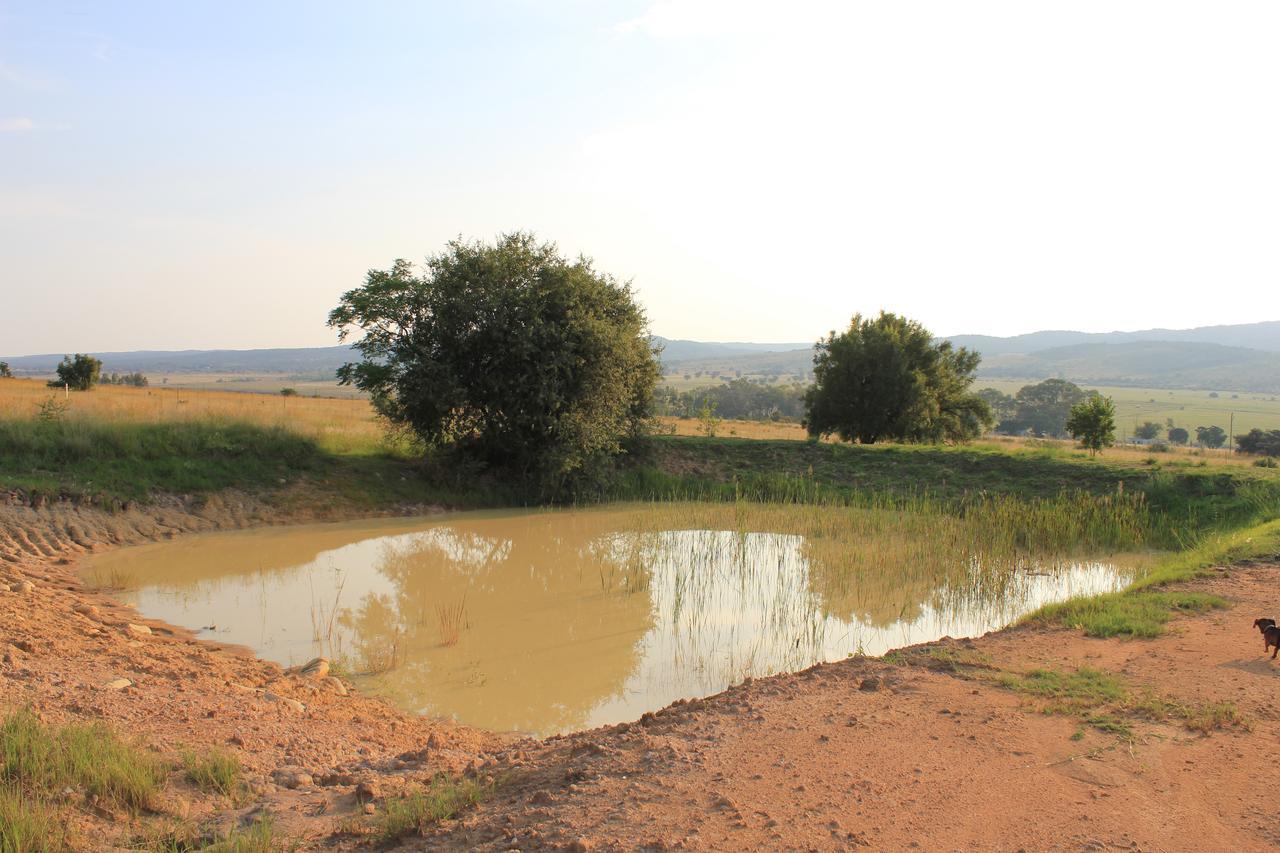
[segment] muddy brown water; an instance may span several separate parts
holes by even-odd
[[[86,580],[124,588],[115,594],[146,616],[197,629],[202,637],[249,646],[261,656],[290,666],[321,654],[341,663],[360,687],[412,712],[451,717],[476,726],[544,735],[632,719],[681,698],[710,695],[748,676],[764,676],[858,653],[873,654],[946,636],[975,636],[1006,625],[1046,602],[1121,588],[1131,580],[1134,568],[1115,558],[1031,562],[996,589],[956,590],[953,574],[929,584],[895,584],[893,578],[854,578],[855,597],[830,595],[832,584],[799,535],[728,529],[654,529],[651,506],[615,506],[588,510],[460,513],[415,520],[376,520],[210,534],[105,553],[85,563]],[[669,507],[661,510],[664,523],[680,516]],[[972,562],[972,555],[955,554],[956,563]]]

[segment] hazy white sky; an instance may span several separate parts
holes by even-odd
[[[636,285],[657,335],[708,340],[806,341],[881,307],[916,317],[937,333],[1011,334],[1045,328],[1105,330],[1280,320],[1280,3],[1264,2],[776,2],[733,0],[486,0],[469,3],[32,2],[0,2],[0,353],[325,345],[336,342],[323,321],[341,292],[361,283],[365,270],[437,251],[446,240],[527,228]]]

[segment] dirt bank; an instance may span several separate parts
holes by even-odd
[[[196,504],[179,498],[115,514],[62,504],[32,507],[11,499],[0,515],[0,706],[31,706],[49,720],[98,719],[144,739],[165,755],[214,744],[235,751],[247,767],[255,798],[237,807],[174,780],[163,808],[174,817],[230,825],[264,809],[276,815],[279,829],[313,847],[357,847],[366,841],[356,830],[355,783],[375,782],[382,800],[440,772],[473,772],[500,780],[492,800],[406,844],[426,848],[552,849],[777,848],[1076,849],[1268,849],[1280,843],[1280,812],[1268,781],[1280,756],[1279,666],[1262,657],[1262,640],[1250,623],[1259,615],[1279,616],[1276,564],[1241,565],[1194,584],[1231,600],[1232,608],[1175,620],[1166,635],[1150,641],[1094,640],[1068,629],[1025,628],[917,649],[888,661],[852,659],[737,686],[709,699],[683,703],[629,724],[543,741],[522,740],[406,715],[332,682],[282,673],[279,667],[145,620],[80,586],[73,559],[86,551],[197,531],[324,518],[324,513],[286,510],[242,496],[223,496]],[[1016,688],[1034,668],[1071,674],[1086,665],[1123,683],[1131,702],[1042,711],[1057,701]],[[125,840],[137,830],[136,820],[82,812],[87,837]],[[1232,708],[1206,725],[1195,713]]]

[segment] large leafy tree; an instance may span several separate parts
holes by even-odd
[[[885,440],[920,442],[961,441],[978,436],[991,419],[988,403],[969,391],[980,358],[979,354],[938,341],[919,323],[884,311],[874,320],[855,315],[847,331],[830,335],[815,345],[815,382],[806,395],[806,428],[811,436],[838,435],[842,440],[869,443]]]
[[[1021,387],[1013,399],[1013,414],[999,422],[997,431],[1014,434],[1030,432],[1039,436],[1062,436],[1067,434],[1066,423],[1071,408],[1086,399],[1090,394],[1069,381],[1053,378]]]
[[[72,390],[86,391],[91,389],[99,380],[103,363],[97,358],[84,354],[77,354],[73,357],[66,355],[56,368],[58,379],[48,382],[49,387],[68,387]]]
[[[494,243],[452,241],[420,268],[400,259],[387,270],[370,270],[363,286],[346,293],[328,319],[343,340],[355,330],[364,334],[352,345],[364,359],[341,367],[339,379],[370,393],[376,409],[392,423],[407,427],[430,448],[447,448],[555,497],[621,450],[623,439],[639,433],[647,419],[659,368],[643,314],[629,286],[595,270],[589,259],[567,260],[550,243],[540,243],[529,233],[503,235]]]
[[[1115,408],[1112,400],[1095,392],[1071,408],[1066,421],[1067,432],[1076,439],[1093,454],[1114,444],[1115,432]]]

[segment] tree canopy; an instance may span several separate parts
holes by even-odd
[[[1090,394],[1069,381],[1054,378],[1021,387],[1012,401],[1013,414],[1001,420],[996,431],[1009,434],[1031,433],[1038,436],[1058,437],[1067,435],[1067,418],[1072,407],[1086,399]]]
[[[51,387],[63,387],[64,385],[72,390],[85,391],[90,390],[99,380],[103,363],[98,359],[86,354],[77,354],[73,357],[65,356],[56,368],[58,379],[47,383]]]
[[[9,364],[4,361],[0,361],[0,378],[12,378],[12,373]]]
[[[963,441],[976,437],[992,420],[988,404],[969,390],[980,358],[979,354],[935,339],[920,323],[883,311],[875,320],[856,315],[844,333],[833,332],[814,347],[815,382],[807,392],[805,426],[812,437],[836,434],[843,440],[870,443],[885,440],[917,442]]]
[[[1115,411],[1112,399],[1095,393],[1071,407],[1066,423],[1067,432],[1076,439],[1093,454],[1114,443],[1115,429]]]
[[[1197,441],[1200,445],[1210,448],[1221,448],[1226,442],[1228,437],[1226,431],[1219,426],[1215,425],[1209,426],[1198,426],[1195,430]]]
[[[1239,451],[1246,453],[1273,457],[1280,456],[1280,429],[1269,430],[1265,431],[1259,428],[1253,428],[1247,433],[1237,437],[1237,447]]]
[[[340,367],[339,380],[369,392],[377,411],[394,424],[407,427],[429,448],[447,448],[551,496],[559,495],[575,480],[621,450],[624,438],[638,434],[647,420],[658,369],[643,310],[635,303],[631,287],[595,270],[590,260],[561,258],[554,244],[540,243],[529,233],[501,235],[495,243],[453,241],[420,268],[399,259],[387,270],[370,270],[363,286],[346,293],[328,318],[343,340],[356,329],[364,335],[353,344],[364,360]]]

